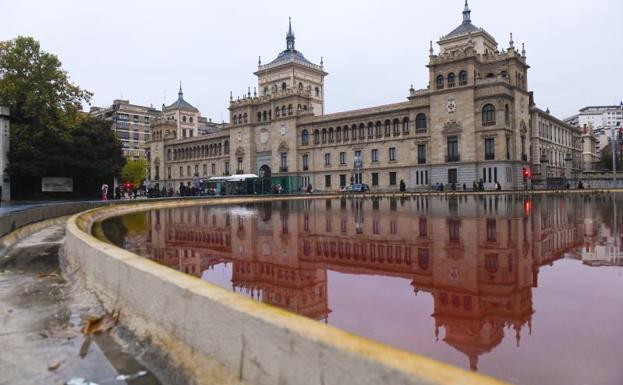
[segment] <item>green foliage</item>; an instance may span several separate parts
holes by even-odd
[[[136,188],[140,187],[141,183],[147,176],[147,162],[143,159],[133,160],[135,159],[129,159],[123,168],[121,173],[123,181],[127,181],[131,183],[135,189]]]
[[[89,102],[92,94],[70,82],[68,74],[62,69],[60,60],[54,55],[41,50],[40,44],[32,38],[20,36],[13,40],[0,42],[0,100],[10,108],[11,129],[8,173],[12,176],[12,181],[20,186],[25,195],[28,189],[35,191],[40,177],[47,176],[74,177],[74,186],[87,195],[97,194],[102,183],[111,181],[121,170],[125,161],[122,155],[121,145],[110,128],[110,124],[100,120],[89,118],[81,111],[83,102]]]

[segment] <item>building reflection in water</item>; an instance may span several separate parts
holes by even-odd
[[[143,214],[145,231],[133,231],[135,224],[127,226],[122,241],[125,248],[149,257],[167,266],[198,277],[220,265],[231,268],[231,286],[233,290],[261,301],[326,323],[330,315],[327,281],[328,271],[350,274],[377,275],[410,279],[414,294],[429,293],[433,299],[434,335],[438,339],[440,328],[444,330],[443,341],[468,357],[470,369],[477,370],[479,356],[494,349],[506,337],[515,339],[518,347],[523,328],[530,334],[533,312],[532,288],[537,287],[540,268],[562,258],[582,259],[588,265],[622,265],[621,218],[616,218],[616,210],[592,210],[589,204],[622,205],[611,198],[574,195],[562,198],[546,196],[534,199],[511,196],[380,198],[292,201],[233,207],[196,207],[154,211]]]

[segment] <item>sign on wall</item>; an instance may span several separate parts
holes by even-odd
[[[73,179],[68,177],[41,177],[41,192],[73,192]]]

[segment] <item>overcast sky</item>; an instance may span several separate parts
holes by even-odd
[[[44,50],[58,55],[74,82],[94,93],[92,105],[105,106],[122,97],[136,104],[160,106],[166,98],[167,105],[176,99],[179,80],[183,82],[185,99],[200,109],[203,115],[217,121],[228,120],[227,108],[230,89],[236,97],[255,85],[258,55],[266,64],[284,49],[288,17],[292,17],[297,49],[316,64],[323,55],[325,68],[329,75],[325,81],[325,103],[327,113],[403,101],[412,83],[416,89],[427,88],[428,41],[436,41],[462,22],[463,0],[305,1],[240,0],[236,1],[188,1],[132,0],[118,1],[20,0],[2,2],[0,18],[0,40],[11,39],[19,35],[31,36],[40,41]],[[530,69],[528,78],[529,88],[534,91],[537,105],[561,118],[567,117],[586,105],[619,103],[623,96],[623,0],[524,0],[520,2],[485,0],[470,0],[472,23],[485,29],[496,38],[500,49],[508,47],[509,32],[513,32],[516,47],[525,42]]]

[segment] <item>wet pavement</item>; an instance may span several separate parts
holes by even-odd
[[[119,326],[109,332],[94,336],[87,348],[83,348],[84,338],[81,330],[85,319],[91,316],[105,314],[96,299],[65,279],[59,267],[59,253],[64,237],[65,224],[48,227],[23,239],[11,247],[0,260],[0,385],[64,384],[74,378],[74,383],[79,383],[78,378],[82,378],[97,384],[159,385],[158,379],[148,371],[138,378],[130,380],[117,380],[118,376],[135,374],[146,369],[129,354],[130,346],[117,337]],[[80,358],[81,347],[87,354]]]

